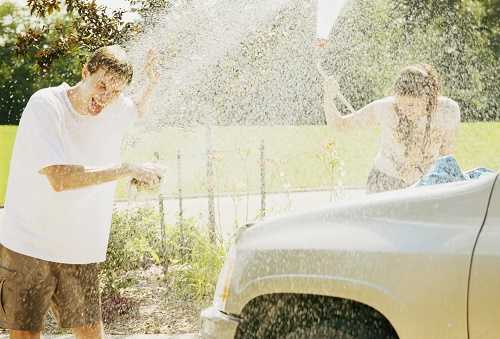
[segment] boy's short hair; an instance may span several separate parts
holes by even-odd
[[[99,48],[92,54],[87,64],[87,68],[91,74],[95,73],[101,68],[111,72],[126,80],[128,84],[131,82],[133,75],[133,67],[124,49],[116,44]]]

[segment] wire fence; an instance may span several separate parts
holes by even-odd
[[[160,194],[145,194],[138,198],[129,193],[118,202],[141,201],[157,202],[162,214],[170,214],[170,222],[182,222],[185,217],[200,217],[205,221],[209,231],[215,236],[231,233],[236,228],[243,224],[257,220],[269,214],[273,215],[293,209],[293,196],[299,193],[316,192],[314,199],[318,202],[328,203],[341,197],[344,191],[343,179],[344,173],[343,162],[339,159],[335,142],[328,140],[312,150],[289,148],[273,149],[273,143],[262,139],[250,144],[241,143],[224,147],[214,147],[211,129],[206,129],[204,137],[204,150],[197,149],[191,150],[180,149],[166,151],[161,154],[155,152],[153,160],[167,166],[167,179],[162,185]],[[308,204],[307,200],[296,204]]]

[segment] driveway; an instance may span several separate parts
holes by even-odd
[[[114,339],[195,339],[199,338],[197,334],[188,334],[168,336],[169,335],[149,335],[145,334],[143,335],[134,335],[126,336],[128,335],[110,336],[105,336],[105,338]],[[75,337],[71,335],[60,335],[58,336],[43,336],[44,339],[71,339]],[[9,337],[6,335],[0,335],[0,339],[6,339]]]

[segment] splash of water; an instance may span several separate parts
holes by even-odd
[[[251,1],[213,0],[209,2],[199,0],[180,3],[159,19],[159,24],[151,28],[137,40],[130,42],[129,48],[137,69],[139,69],[147,49],[155,45],[163,56],[161,84],[155,99],[150,117],[135,135],[141,138],[153,130],[160,130],[164,125],[188,127],[201,123],[250,125],[254,124],[267,125],[320,124],[324,122],[321,99],[323,90],[320,76],[317,70],[313,42],[318,36],[318,25],[316,9],[312,0]],[[401,66],[415,62],[432,61],[436,56],[449,54],[448,49],[432,47],[440,44],[453,46],[457,43],[435,29],[421,28],[410,37],[402,21],[392,16],[391,0],[377,0],[372,2],[349,1],[338,19],[330,35],[332,39],[324,60],[324,65],[328,72],[336,75],[344,93],[356,109],[372,100],[389,94],[392,80]],[[301,151],[299,137],[281,142],[294,152],[290,157],[299,157]],[[361,147],[348,148],[349,158],[372,159],[372,155],[365,154]],[[221,147],[234,147],[236,142],[249,144],[241,132]],[[204,172],[197,172],[185,181],[199,181]],[[203,153],[203,142],[195,144],[189,149]],[[185,167],[204,168],[202,161]],[[192,129],[192,134],[200,135],[203,140],[204,131]],[[367,136],[359,137],[359,146],[366,142]],[[182,147],[190,147],[186,138],[182,138]],[[359,170],[348,164],[346,172]],[[367,134],[367,130],[354,131],[354,133]],[[133,90],[142,86],[138,81]],[[158,138],[169,138],[157,133]],[[300,167],[287,170],[298,171]],[[365,184],[359,180],[356,185]],[[451,89],[455,84],[447,84]]]
[[[191,2],[180,2],[169,12],[161,17],[158,24],[143,35],[128,45],[132,59],[136,65],[140,65],[147,49],[153,46],[159,50],[163,60],[161,72],[162,76],[162,84],[159,89],[158,96],[161,100],[156,100],[153,110],[160,115],[165,114],[176,115],[183,118],[175,120],[179,125],[188,124],[202,114],[206,115],[214,110],[209,103],[197,99],[197,88],[205,79],[207,69],[215,65],[233,50],[238,48],[243,40],[273,20],[277,13],[289,4],[290,0],[278,0],[270,2],[262,0],[249,2],[244,0],[232,1],[213,0],[209,1],[198,0]],[[136,88],[143,85],[138,83]]]
[[[191,127],[199,121],[207,124],[223,122],[274,123],[293,124],[312,112],[320,111],[321,101],[319,95],[311,95],[311,83],[316,85],[316,93],[320,93],[321,82],[316,70],[313,47],[316,18],[315,1],[284,0],[270,2],[262,1],[242,1],[213,0],[209,2],[203,1],[181,2],[160,17],[156,26],[150,28],[139,38],[129,43],[129,50],[135,65],[138,70],[149,47],[158,48],[163,60],[161,67],[161,84],[146,123],[135,131],[135,137],[140,139],[153,130],[161,129],[164,124],[185,127]],[[244,121],[238,121],[242,111],[250,111]],[[140,90],[142,83],[138,82],[132,90]]]

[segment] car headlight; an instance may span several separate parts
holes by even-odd
[[[224,311],[226,306],[226,303],[228,299],[231,280],[232,275],[234,270],[236,259],[236,251],[233,245],[229,251],[226,259],[222,269],[219,275],[218,280],[216,287],[213,304],[218,309]]]

